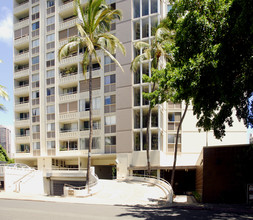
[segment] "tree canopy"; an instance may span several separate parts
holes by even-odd
[[[14,161],[10,159],[7,154],[4,148],[0,145],[0,161],[8,162],[12,162]]]
[[[170,94],[173,94],[174,101],[192,101],[193,110],[198,119],[197,126],[202,127],[206,130],[214,129],[214,135],[218,138],[222,138],[225,134],[226,125],[232,126],[233,122],[232,115],[234,108],[236,111],[236,115],[239,120],[243,120],[246,126],[253,126],[253,106],[248,99],[252,96],[253,90],[253,6],[253,1],[243,0],[171,0],[172,8],[162,25],[170,29],[175,31],[175,41],[169,48],[174,58],[174,62],[168,64],[163,74],[163,79],[160,84],[161,91],[170,90]]]

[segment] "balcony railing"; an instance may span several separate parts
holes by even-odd
[[[28,8],[29,8],[29,0],[26,0],[22,2],[17,5],[14,9],[14,14],[22,11]]]
[[[77,19],[76,17],[71,17],[73,18],[70,18],[61,22],[59,28],[60,30],[67,29],[68,28],[76,25]]]
[[[29,25],[29,16],[24,18],[23,18],[18,21],[18,22],[14,24],[14,29],[16,30],[26,26]]]

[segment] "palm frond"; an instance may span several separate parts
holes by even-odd
[[[58,52],[58,59],[60,60],[65,57],[66,57],[72,52],[76,51],[78,47],[79,44],[80,46],[80,38],[78,37],[74,38],[73,38],[69,40],[69,42],[61,47]]]
[[[5,89],[7,88],[1,85],[0,86],[0,97],[1,97],[6,100],[9,100],[9,98],[8,94]]]
[[[150,46],[150,44],[145,42],[139,41],[137,42],[135,42],[134,45],[135,48],[140,50],[143,49],[151,47]]]
[[[124,72],[124,71],[121,65],[118,61],[109,51],[102,47],[99,47],[100,49],[104,51],[105,54],[109,56],[112,60],[113,61],[121,68],[122,72]]]

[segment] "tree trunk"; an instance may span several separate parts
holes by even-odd
[[[190,104],[186,103],[186,106],[182,117],[181,117],[179,125],[177,129],[176,142],[174,152],[174,160],[172,172],[171,181],[171,187],[174,188],[174,180],[175,172],[176,164],[177,156],[178,140],[180,128],[181,126],[187,111],[188,107],[188,105]]]
[[[93,128],[92,107],[92,55],[89,55],[89,102],[90,106],[89,111],[89,120],[90,124],[89,141],[88,155],[87,166],[86,186],[87,186],[88,192],[89,194],[90,175],[91,157],[92,142],[93,132]]]
[[[147,161],[147,173],[149,177],[151,173],[150,159],[149,142],[149,137],[150,129],[150,125],[152,110],[150,103],[150,100],[149,103],[149,108],[148,115],[147,126],[146,141],[146,145]],[[154,92],[155,87],[155,83],[153,83],[152,90],[151,92]]]

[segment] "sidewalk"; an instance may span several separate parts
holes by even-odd
[[[100,191],[96,194],[92,196],[83,198],[79,198],[59,196],[34,195],[30,195],[18,193],[9,193],[2,191],[0,193],[0,199],[17,199],[21,200],[44,201],[54,202],[75,203],[92,204],[115,205],[158,205],[159,201],[164,201],[165,193],[157,186],[145,183],[135,182],[128,182],[113,180],[100,180],[101,187]]]

